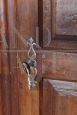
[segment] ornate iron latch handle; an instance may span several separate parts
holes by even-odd
[[[37,82],[37,66],[36,57],[36,53],[34,47],[35,45],[36,47],[36,42],[35,44],[32,38],[30,38],[27,44],[28,44],[29,48],[28,55],[28,61],[23,63],[23,67],[26,72],[27,72],[28,76],[29,89],[30,89],[36,86]]]

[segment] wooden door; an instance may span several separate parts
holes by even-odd
[[[3,115],[39,115],[39,87],[35,88],[35,90],[30,91],[28,87],[28,77],[26,73],[22,73],[21,65],[24,61],[28,61],[25,59],[29,58],[27,56],[28,49],[27,51],[27,42],[30,37],[36,38],[36,32],[38,24],[38,5],[37,0],[31,1],[32,0],[27,1],[29,0],[12,0],[14,1],[6,0],[0,0],[0,114]],[[23,40],[23,39],[26,41],[24,45]],[[7,44],[8,48],[5,47]]]
[[[0,5],[0,10],[2,14],[0,18],[0,24],[3,30],[0,34],[0,39],[2,40],[5,38],[7,38],[5,42],[3,41],[4,45],[1,44],[1,45],[0,49],[6,53],[2,52],[1,53],[0,57],[1,62],[0,67],[1,67],[0,76],[0,111],[1,115],[65,115],[63,114],[70,115],[76,115],[77,113],[77,78],[77,23],[77,4],[76,0],[64,0],[66,1],[60,0],[6,0],[6,3],[4,0],[0,0],[1,6]],[[38,42],[41,47],[41,49],[36,50],[37,56],[38,74],[39,82],[39,86],[32,90],[29,90],[28,85],[28,76],[25,71],[24,73],[22,70],[22,65],[23,61],[27,61],[28,57],[27,55],[28,51],[27,46],[27,42],[30,37],[34,37],[32,38],[37,42]],[[6,48],[6,42],[8,46],[7,51]]]
[[[77,70],[76,72],[77,64],[77,34],[76,36],[77,30],[77,16],[76,18],[77,10],[77,4],[76,0],[70,1],[72,0],[43,0],[43,46],[45,50],[45,53],[41,53],[43,54],[42,59],[43,80],[43,113],[41,114],[46,115],[76,115],[77,113],[77,90],[76,92],[77,86]],[[50,36],[51,34],[51,38],[49,39],[48,38],[48,32]],[[50,40],[50,42],[46,42],[49,41]]]

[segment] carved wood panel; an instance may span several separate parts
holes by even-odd
[[[49,46],[46,46],[48,42],[50,44],[49,48],[51,46],[54,44],[55,48],[55,49],[59,49],[56,47],[62,43],[57,43],[60,40],[64,42],[66,42],[62,40],[73,40],[71,41],[77,40],[77,1],[75,0],[72,1],[68,0],[62,1],[64,0],[43,0],[43,22],[41,19],[43,26],[43,43],[44,47],[48,47]],[[51,39],[50,42],[49,41],[49,34],[51,34],[50,39]],[[53,41],[56,42],[55,45],[53,42]],[[69,46],[69,43],[68,44]]]
[[[49,80],[49,82],[57,93],[58,93],[59,96],[77,96],[77,82],[61,81],[59,80]]]
[[[57,80],[44,80],[43,91],[43,114],[45,115],[49,114],[47,115],[53,115],[51,114],[56,115],[66,115],[64,114],[69,115],[69,114],[72,115],[76,115],[77,113],[77,108],[76,110],[77,106],[77,95],[76,86],[76,82],[59,81]],[[76,94],[73,92],[72,93],[68,90],[72,90],[71,89],[73,90],[71,91],[76,91]],[[63,89],[65,90],[62,90]]]
[[[55,0],[56,8],[55,6],[56,14],[56,18],[55,16],[56,23],[55,21],[56,25],[56,30],[55,34],[60,35],[77,35],[77,1],[75,0],[71,1],[73,0],[67,0],[61,1],[63,0]]]
[[[56,38],[56,35],[66,35],[64,36],[69,35],[77,35],[77,9],[76,11],[77,7],[77,1],[75,0],[71,1],[73,0],[70,1],[70,0],[61,1],[63,0],[53,0],[55,1],[51,0],[43,0],[43,21],[44,27],[42,28],[46,29],[48,28],[51,32],[52,30],[52,37],[54,32]]]

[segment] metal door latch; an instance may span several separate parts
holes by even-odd
[[[30,38],[27,44],[28,44],[29,49],[28,52],[28,61],[27,62],[23,62],[23,65],[22,63],[24,71],[27,72],[28,76],[29,89],[34,88],[37,84],[37,66],[36,57],[36,53],[34,47],[36,46],[36,42],[35,44],[32,38]]]

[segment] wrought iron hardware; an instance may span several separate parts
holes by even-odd
[[[34,88],[37,84],[37,66],[36,57],[36,53],[34,47],[35,46],[37,46],[36,43],[35,44],[32,38],[30,38],[27,44],[29,48],[28,53],[28,61],[27,62],[23,62],[23,68],[26,73],[27,71],[28,77],[29,89]]]

